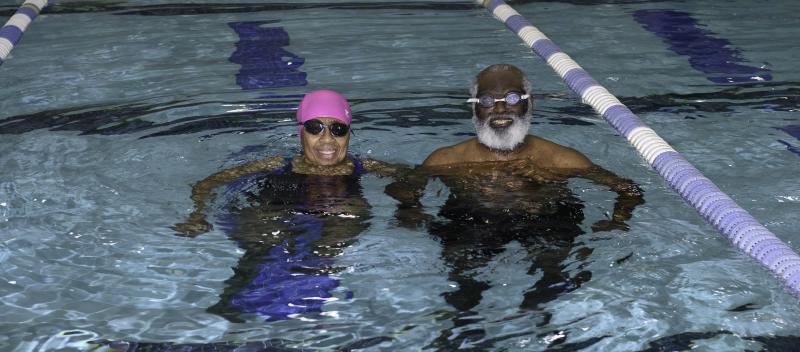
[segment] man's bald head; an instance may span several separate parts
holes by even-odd
[[[493,85],[501,82],[505,85],[512,85],[519,86],[525,94],[531,94],[532,85],[525,74],[520,69],[513,65],[509,64],[494,64],[485,68],[477,74],[473,81],[470,92],[472,97],[477,97],[480,88],[489,85]]]

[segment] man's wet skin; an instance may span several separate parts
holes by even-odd
[[[489,97],[495,100],[492,107],[486,107],[481,104],[474,104],[473,122],[481,145],[493,149],[493,154],[505,158],[500,160],[512,160],[519,150],[515,150],[524,140],[529,128],[532,116],[531,112],[532,98],[525,98],[525,85],[521,73],[510,70],[482,74],[477,77],[478,90],[476,96]],[[520,98],[516,103],[504,100],[510,94]]]
[[[552,206],[552,201],[567,196],[571,194],[566,186],[567,179],[542,170],[532,170],[526,162],[522,161],[507,162],[464,163],[457,166],[427,167],[423,170],[431,176],[440,177],[453,190],[457,190],[458,196],[462,203],[478,204],[488,212],[495,212],[523,214],[532,215],[549,213]],[[530,180],[538,178],[538,183]]]
[[[547,324],[550,316],[543,306],[560,295],[576,288],[591,278],[591,273],[583,269],[591,249],[575,244],[576,238],[585,232],[580,227],[584,217],[582,203],[571,191],[566,180],[577,177],[607,186],[618,195],[611,218],[600,220],[591,225],[592,231],[627,230],[627,221],[635,207],[643,202],[640,190],[635,184],[597,166],[579,151],[528,133],[533,106],[530,83],[519,69],[511,65],[500,64],[488,67],[479,73],[471,90],[472,120],[477,136],[453,145],[439,148],[429,155],[415,173],[387,186],[386,192],[399,201],[397,216],[399,224],[411,227],[426,224],[429,232],[441,240],[443,257],[450,268],[449,279],[458,284],[456,290],[442,294],[456,310],[455,326],[467,325],[481,319],[473,310],[481,302],[483,293],[490,288],[490,282],[479,273],[513,241],[526,248],[531,265],[528,274],[538,278],[524,294],[519,309],[523,312],[541,312],[541,324]],[[439,178],[450,190],[449,198],[433,218],[420,209],[425,186],[430,178]],[[483,329],[477,324],[455,338],[448,332],[443,333],[430,347],[445,349],[459,346],[460,341],[482,339]],[[568,260],[578,260],[577,265]]]
[[[523,82],[520,76],[516,72],[510,71],[503,71],[492,74],[483,74],[478,77],[478,81],[479,91],[477,92],[478,96],[484,95],[488,95],[496,98],[500,98],[511,92],[524,94]],[[516,105],[508,104],[502,101],[497,101],[494,108],[487,108],[480,105],[476,106],[476,116],[482,121],[489,124],[492,129],[499,130],[505,129],[517,120],[524,116],[528,109],[528,105],[524,102]]]
[[[442,294],[446,302],[456,309],[452,318],[455,327],[475,324],[483,319],[474,309],[479,305],[485,292],[492,288],[491,279],[484,273],[494,258],[508,249],[510,243],[515,242],[527,251],[530,264],[527,274],[538,278],[524,293],[519,308],[521,313],[537,313],[540,320],[532,323],[547,324],[551,314],[543,310],[542,305],[553,300],[562,294],[572,291],[591,278],[591,273],[583,268],[592,250],[577,243],[576,238],[585,233],[580,226],[584,219],[583,204],[569,189],[566,178],[553,176],[549,172],[532,170],[525,162],[465,163],[454,167],[424,167],[417,176],[440,179],[449,190],[448,198],[438,211],[437,218],[405,220],[414,223],[426,223],[428,232],[440,241],[442,248],[442,259],[449,268],[448,279],[458,285],[454,290]],[[481,329],[472,329],[471,335],[454,339],[450,330],[445,331],[431,347],[448,348],[462,338],[479,339],[483,333]],[[411,212],[409,216],[418,216],[422,212]],[[534,173],[540,176],[537,182]]]
[[[497,254],[503,251],[509,242],[516,241],[524,246],[533,257],[557,251],[561,260],[548,255],[558,266],[567,255],[576,236],[584,233],[579,226],[583,220],[582,203],[569,189],[566,178],[553,176],[549,172],[532,170],[525,162],[463,163],[455,167],[428,167],[420,169],[418,182],[428,178],[438,178],[447,186],[450,193],[447,200],[438,212],[438,219],[415,219],[419,222],[428,221],[431,232],[442,239],[443,251],[449,264],[453,265],[452,277],[462,281],[467,278],[467,271],[485,265]],[[554,298],[532,291],[525,295],[542,302]],[[478,301],[465,305],[462,299],[461,309],[471,309]],[[565,281],[569,276],[559,270],[558,277]],[[530,300],[528,308],[536,308],[534,302]],[[540,176],[537,182],[534,173]],[[578,286],[578,282],[570,286]]]

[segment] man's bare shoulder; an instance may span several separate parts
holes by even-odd
[[[430,154],[425,160],[422,165],[425,166],[438,166],[466,162],[472,161],[465,156],[470,155],[469,150],[473,148],[475,143],[477,143],[477,138],[472,138],[451,146],[439,148]]]
[[[542,166],[559,169],[585,169],[593,166],[593,164],[584,154],[573,148],[567,147],[537,136],[528,136],[525,141],[529,146],[528,153],[536,158]]]

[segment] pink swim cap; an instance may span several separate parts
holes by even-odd
[[[306,94],[302,100],[297,110],[296,117],[300,124],[312,119],[323,117],[333,118],[338,120],[349,126],[352,119],[352,116],[349,104],[345,98],[340,94],[334,91],[328,90],[316,90]],[[302,125],[298,127],[298,135],[302,130]]]

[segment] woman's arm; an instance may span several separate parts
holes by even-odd
[[[253,161],[237,167],[220,171],[211,175],[195,184],[192,188],[191,198],[194,204],[194,210],[190,213],[185,222],[176,224],[171,227],[182,235],[193,237],[206,232],[213,227],[206,221],[204,212],[207,200],[213,199],[213,190],[220,185],[234,180],[242,176],[258,172],[271,171],[276,169],[283,165],[284,161],[283,157],[272,157],[264,159]]]

